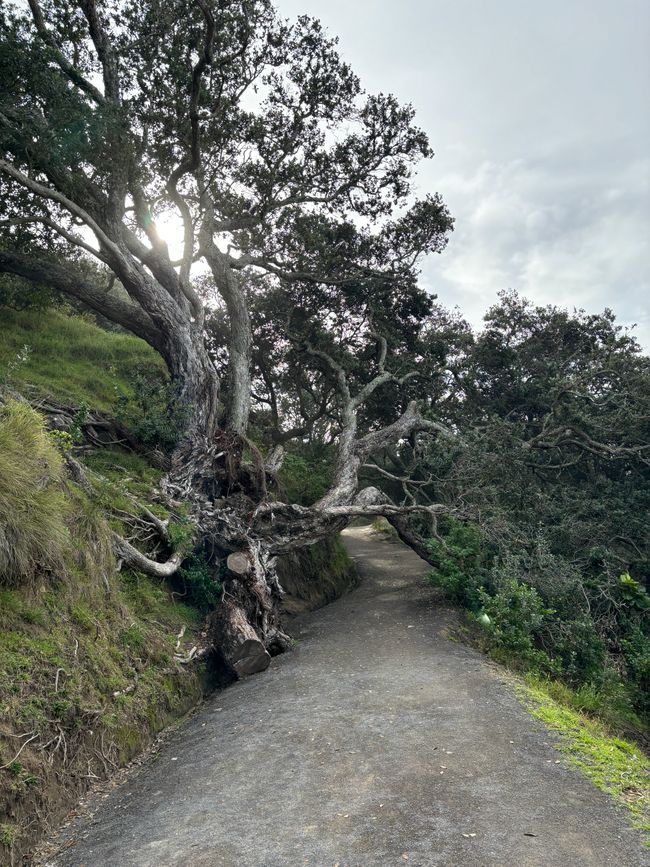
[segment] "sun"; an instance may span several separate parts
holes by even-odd
[[[157,232],[159,236],[168,246],[170,257],[174,260],[180,259],[183,254],[183,224],[179,215],[173,211],[166,211],[159,214],[156,218],[154,224]]]

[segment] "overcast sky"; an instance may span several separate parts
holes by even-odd
[[[340,40],[340,49],[368,90],[390,92],[416,106],[418,122],[427,132],[437,156],[419,171],[418,191],[440,191],[457,222],[447,251],[426,261],[421,279],[447,306],[457,305],[475,325],[501,289],[512,287],[536,302],[584,307],[591,312],[612,306],[621,322],[638,324],[635,333],[648,350],[650,336],[650,0],[318,0],[277,0],[281,13],[291,17],[303,13],[319,17]]]

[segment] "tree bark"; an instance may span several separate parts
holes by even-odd
[[[268,554],[267,547],[256,541],[246,552],[236,551],[227,558],[227,564],[233,575],[224,581],[224,589],[222,601],[213,614],[211,621],[211,631],[214,646],[218,647],[223,660],[234,675],[242,677],[262,671],[268,667],[272,655],[286,650],[292,641],[282,630],[280,626],[282,591],[275,567],[275,559]]]

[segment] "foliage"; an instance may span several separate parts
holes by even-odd
[[[179,576],[183,581],[187,590],[187,601],[202,611],[207,612],[214,608],[221,601],[222,586],[215,574],[214,566],[210,565],[204,552],[200,551],[191,555],[185,562],[179,572]]]
[[[488,626],[489,642],[492,648],[498,648],[515,655],[518,660],[538,670],[553,670],[552,662],[544,651],[535,648],[535,638],[540,634],[547,618],[553,614],[552,610],[545,607],[542,599],[535,589],[513,577],[503,576],[497,573],[492,594],[483,589],[479,590],[479,597],[483,605],[483,610],[490,622]]]
[[[446,529],[445,538],[430,539],[427,544],[432,555],[439,563],[437,570],[430,575],[430,581],[441,588],[450,600],[475,612],[479,612],[481,601],[479,590],[488,580],[488,567],[490,560],[490,554],[484,550],[484,543],[480,531],[474,526],[464,524],[449,517],[442,526]]]
[[[429,550],[439,562],[434,579],[458,603],[494,618],[484,635],[485,643],[539,670],[555,670],[586,696],[598,694],[633,720],[635,713],[647,716],[650,704],[647,661],[650,651],[648,605],[650,534],[645,516],[650,506],[649,431],[650,364],[635,342],[616,325],[611,311],[597,316],[553,308],[535,308],[513,294],[506,294],[486,317],[486,331],[450,341],[455,357],[448,361],[460,392],[448,395],[444,413],[462,435],[418,454],[414,478],[436,477],[426,491],[462,517],[443,519]],[[509,615],[509,605],[518,607],[518,616]]]
[[[319,454],[309,453],[305,456],[290,452],[286,454],[279,476],[287,501],[305,505],[311,505],[324,495],[331,483],[333,475],[331,458],[327,451],[321,450]]]
[[[51,306],[56,299],[57,293],[53,292],[49,287],[36,285],[19,277],[9,274],[0,274],[0,308],[6,307],[18,310],[31,309],[45,309]]]
[[[119,395],[117,417],[144,446],[156,447],[166,452],[171,452],[178,440],[186,412],[182,404],[178,401],[174,387],[159,368],[140,365],[127,378],[130,393]]]
[[[69,547],[69,535],[65,520],[70,511],[62,490],[63,474],[62,458],[44,429],[41,417],[25,404],[9,400],[0,410],[0,584],[31,580],[39,569],[62,572],[64,565],[64,556]]]

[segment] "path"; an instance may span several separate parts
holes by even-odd
[[[367,867],[395,865],[461,867],[640,867],[648,863],[636,832],[627,827],[622,813],[578,773],[559,764],[548,734],[526,714],[494,668],[473,650],[444,638],[446,617],[421,579],[427,566],[406,548],[373,535],[366,527],[346,531],[347,544],[364,577],[360,589],[300,621],[298,650],[274,661],[270,670],[216,695],[149,763],[104,801],[92,820],[77,821],[67,833],[79,841],[50,863],[62,867],[330,867]]]

